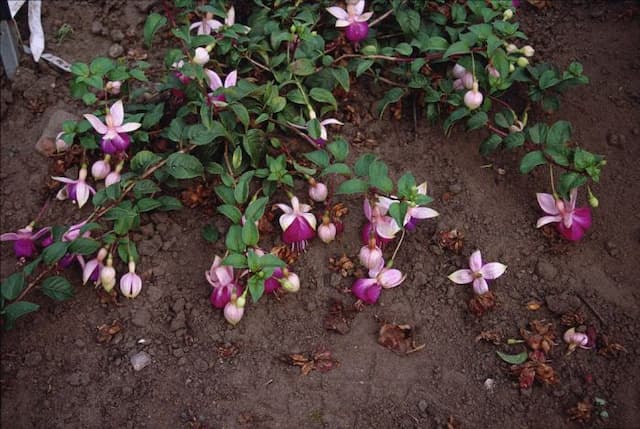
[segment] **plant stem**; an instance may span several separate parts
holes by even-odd
[[[554,197],[558,198],[557,197],[557,193],[555,187],[555,183],[553,169],[553,165],[551,164],[549,164],[549,169],[550,181],[552,190]]]
[[[406,228],[404,228],[403,227],[401,236],[397,245],[390,260],[390,264],[392,265],[395,260],[397,254],[403,242],[406,232]]]
[[[20,294],[13,302],[17,302],[23,300],[24,298],[33,287],[40,282],[40,280],[48,274],[50,274],[54,269],[55,265],[50,267],[49,267],[43,271],[32,281],[29,284]]]

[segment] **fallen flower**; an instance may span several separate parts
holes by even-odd
[[[356,43],[366,39],[369,29],[368,20],[372,17],[373,13],[371,12],[364,13],[365,1],[361,0],[354,4],[348,4],[346,10],[336,6],[327,8],[327,11],[337,19],[335,26],[339,28],[346,27],[345,32],[346,38],[350,41]]]
[[[74,180],[66,177],[52,176],[52,179],[66,184],[57,194],[57,199],[62,200],[69,199],[78,204],[81,209],[88,200],[91,194],[95,194],[96,192],[94,188],[86,183],[87,171],[86,165],[83,165],[80,169],[78,179]]]
[[[536,226],[538,228],[550,223],[556,223],[556,228],[565,239],[572,241],[576,241],[581,239],[588,228],[590,228],[592,222],[590,209],[587,207],[575,208],[577,197],[577,188],[573,188],[570,193],[570,201],[556,199],[553,195],[545,193],[536,193],[537,200],[543,211],[549,215],[538,219]]]
[[[563,337],[564,341],[568,344],[568,353],[566,354],[572,353],[575,349],[579,347],[583,349],[590,349],[589,342],[590,344],[589,338],[586,333],[576,332],[576,328],[570,328],[564,333]]]
[[[16,258],[31,258],[37,250],[35,241],[42,237],[52,229],[48,227],[43,228],[34,234],[33,231],[34,223],[32,223],[14,233],[5,233],[0,236],[0,241],[14,241],[14,251]]]
[[[312,208],[308,205],[299,203],[298,197],[293,196],[291,199],[291,206],[284,204],[277,204],[277,207],[281,209],[284,213],[279,217],[279,223],[283,231],[282,239],[286,244],[290,244],[292,248],[298,251],[304,251],[307,245],[307,241],[315,237],[316,223],[316,217],[310,212]]]
[[[473,283],[473,287],[475,295],[481,295],[489,291],[487,280],[492,280],[501,276],[506,270],[507,266],[497,262],[483,264],[480,250],[476,250],[471,256],[469,260],[470,269],[462,269],[454,272],[447,277],[456,284],[464,284]]]
[[[360,300],[368,304],[375,304],[379,298],[382,288],[386,289],[393,288],[399,285],[405,280],[406,276],[399,270],[385,267],[379,270],[369,270],[369,278],[363,278],[357,279],[352,287],[352,293]]]
[[[122,100],[118,100],[110,108],[107,112],[105,118],[106,125],[99,118],[92,114],[85,114],[83,115],[97,132],[103,136],[101,142],[101,147],[104,153],[109,154],[113,154],[126,151],[130,144],[130,136],[126,133],[134,131],[141,127],[141,123],[134,122],[124,123],[124,112]]]

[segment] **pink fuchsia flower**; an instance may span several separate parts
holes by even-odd
[[[224,307],[224,311],[223,311],[225,319],[231,324],[235,326],[242,318],[244,314],[244,309],[246,302],[245,298],[242,296],[236,298],[236,295],[234,294],[228,303]]]
[[[280,279],[284,278],[283,277],[283,272],[280,267],[276,267],[273,272],[271,276],[265,280],[264,285],[264,293],[272,293],[281,287]]]
[[[37,233],[33,233],[34,222],[14,233],[5,233],[0,236],[0,241],[14,241],[14,253],[17,258],[30,258],[37,252],[36,241],[37,240],[42,237],[52,229],[48,227],[40,229]]]
[[[121,169],[122,171],[124,165],[124,161],[122,161],[116,166],[115,170],[108,174],[105,179],[105,185],[106,187],[110,186],[115,183],[118,183],[121,179]]]
[[[418,221],[421,220],[437,217],[440,213],[430,208],[417,206],[410,203],[402,225],[411,231],[415,230]],[[378,197],[377,205],[384,208],[387,212],[392,204],[397,203],[398,200],[391,199],[386,197]],[[427,182],[424,182],[416,188],[419,195],[427,195]]]
[[[310,197],[313,201],[320,202],[324,202],[328,195],[328,189],[326,185],[322,182],[318,182],[314,179],[310,177],[309,182],[310,187],[308,192]]]
[[[136,266],[134,261],[130,260],[128,266],[129,264],[129,272],[121,277],[120,284],[120,290],[125,297],[132,299],[139,295],[141,291],[142,287],[142,279],[135,273]]]
[[[368,199],[365,198],[363,205],[363,209],[365,216],[369,222],[363,227],[362,234],[362,239],[363,243],[368,243],[372,233],[375,235],[376,241],[379,247],[383,248],[386,243],[390,242],[401,229],[391,217],[386,215],[388,208],[377,203],[372,207]]]
[[[328,244],[335,240],[337,232],[336,224],[330,222],[329,218],[325,216],[322,224],[318,226],[317,230],[318,236],[324,243]]]
[[[357,280],[352,287],[352,293],[360,300],[368,304],[375,304],[379,298],[382,288],[386,289],[393,288],[399,285],[405,280],[406,276],[399,270],[385,267],[377,271],[373,270],[369,272],[369,278],[362,278]]]
[[[570,193],[570,201],[556,199],[553,195],[545,193],[538,193],[536,194],[539,205],[548,216],[544,216],[538,219],[536,226],[537,228],[550,223],[556,223],[556,228],[565,239],[572,241],[576,241],[581,239],[588,228],[590,228],[592,221],[590,209],[587,207],[575,208],[577,197],[577,188],[573,188]]]
[[[197,29],[197,35],[210,35],[212,31],[216,31],[224,25],[217,20],[213,19],[213,13],[206,13],[202,21],[196,22],[190,25],[190,30]]]
[[[66,151],[69,147],[69,144],[66,143],[62,138],[62,137],[65,133],[64,132],[60,132],[56,137],[55,142],[55,148],[56,152],[62,152]]]
[[[92,259],[86,263],[83,269],[83,284],[86,284],[89,280],[93,281],[97,287],[100,283],[100,274],[101,270],[104,266],[103,262],[107,256],[108,253],[106,248],[101,248],[97,254],[96,258]]]
[[[205,276],[207,280],[213,287],[210,297],[210,301],[213,306],[217,308],[224,308],[226,304],[230,301],[233,294],[238,294],[242,293],[242,289],[235,281],[233,267],[230,266],[222,265],[222,258],[215,256],[214,261],[209,271],[205,272]]]
[[[327,11],[337,19],[335,26],[339,28],[346,26],[345,35],[348,40],[354,43],[359,42],[367,38],[369,27],[367,22],[374,13],[370,12],[364,13],[365,1],[361,0],[354,4],[348,4],[346,10],[336,6],[327,8]]]
[[[488,64],[485,69],[487,73],[490,77],[496,78],[496,79],[500,77],[500,73],[499,72],[495,67],[490,64]]]
[[[66,184],[57,194],[57,199],[62,200],[69,199],[75,203],[77,203],[80,209],[88,200],[91,194],[95,194],[96,193],[95,189],[86,183],[87,169],[84,165],[80,168],[78,179],[74,180],[66,177],[53,176],[52,179]]]
[[[473,288],[476,295],[483,295],[489,291],[487,280],[492,280],[501,276],[505,271],[507,266],[497,262],[483,264],[480,250],[476,250],[471,256],[469,260],[469,265],[470,269],[462,269],[454,272],[447,277],[456,284],[464,284],[473,283]]]
[[[362,265],[366,267],[369,270],[373,270],[378,271],[382,268],[384,264],[383,253],[381,249],[377,246],[375,238],[370,238],[369,243],[361,248],[359,252],[359,259]]]
[[[469,110],[474,110],[478,108],[482,105],[483,99],[483,95],[479,90],[477,81],[474,81],[471,89],[465,93],[464,98],[464,103]]]
[[[61,241],[65,242],[69,242],[73,241],[81,236],[87,239],[91,235],[90,231],[86,231],[81,234],[81,228],[88,222],[84,221],[83,222],[73,225],[62,235]],[[59,260],[58,265],[59,268],[64,269],[68,268],[76,260],[80,266],[84,270],[85,266],[85,262],[83,256],[81,255],[71,253],[67,253]]]
[[[307,241],[315,237],[316,227],[316,217],[310,212],[311,208],[309,205],[300,203],[297,197],[293,196],[291,199],[291,207],[285,204],[276,204],[284,213],[279,217],[279,222],[283,232],[282,238],[285,243],[291,245],[293,249],[300,251],[304,251],[307,245]]]
[[[113,95],[117,95],[120,93],[122,82],[120,81],[108,81],[105,85],[105,90],[109,93]]]
[[[130,137],[126,133],[134,131],[141,127],[141,124],[136,122],[124,123],[124,111],[122,101],[118,99],[107,112],[104,123],[94,115],[90,114],[82,115],[89,121],[92,126],[99,134],[103,135],[101,142],[102,151],[108,154],[113,154],[126,151],[130,144]]]
[[[91,173],[94,179],[101,180],[107,177],[111,170],[110,161],[111,156],[107,154],[104,159],[100,160],[94,162],[91,168]]]
[[[591,343],[589,336],[585,333],[577,332],[575,328],[571,328],[566,331],[563,336],[564,341],[568,344],[569,349],[569,353],[573,352],[577,347],[584,349],[588,349],[592,348]]]
[[[224,84],[218,74],[211,70],[205,69],[204,71],[206,76],[209,83],[209,88],[213,91],[208,94],[208,100],[213,104],[222,106],[226,105],[226,99],[224,94],[214,95],[214,92],[220,88],[228,88],[236,86],[237,80],[237,69],[228,74],[225,79]]]

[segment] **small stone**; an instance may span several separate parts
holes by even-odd
[[[99,35],[102,33],[103,27],[102,23],[98,21],[94,21],[91,26],[91,33],[95,35]]]
[[[119,57],[124,53],[124,49],[120,44],[116,43],[114,43],[109,47],[108,52],[109,57],[114,58],[114,59]]]
[[[209,368],[209,366],[207,362],[203,359],[198,359],[195,361],[195,365],[196,369],[200,371],[200,372],[204,372],[208,370]]]
[[[462,193],[462,185],[461,185],[458,183],[454,183],[448,187],[449,192],[450,192],[455,195],[460,193],[461,191]]]
[[[144,327],[148,325],[151,321],[151,314],[148,310],[144,309],[139,309],[141,310],[136,310],[134,316],[133,314],[132,322],[135,326],[140,327]]]
[[[418,408],[420,412],[424,413],[427,411],[428,407],[428,405],[426,401],[424,400],[420,400],[418,403]]]
[[[183,298],[178,298],[173,304],[171,308],[175,313],[179,313],[183,311],[185,306],[185,299]]]
[[[556,277],[558,272],[556,267],[552,265],[552,264],[548,262],[543,260],[539,260],[536,269],[536,273],[543,279],[548,281],[552,281]]]
[[[25,356],[24,362],[26,366],[33,367],[38,365],[42,360],[42,356],[39,352],[35,351],[27,354]]]
[[[172,321],[170,325],[170,330],[173,332],[177,331],[186,327],[186,317],[184,312],[179,312],[181,313],[176,314],[175,318]]]
[[[114,42],[119,42],[123,40],[124,38],[124,33],[119,29],[112,29],[110,33],[111,40]]]
[[[140,371],[151,363],[151,356],[147,353],[143,351],[137,353],[131,357],[130,361],[135,371]]]
[[[42,132],[40,137],[36,143],[35,147],[36,151],[43,155],[48,157],[54,154],[56,151],[55,141],[57,136],[62,130],[63,122],[70,120],[76,121],[80,118],[74,114],[63,110],[55,110],[49,118],[47,123]]]

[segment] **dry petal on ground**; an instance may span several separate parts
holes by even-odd
[[[413,335],[414,335],[414,329],[409,325],[400,325],[384,323],[379,330],[378,343],[384,347],[389,349],[395,353],[406,355],[420,350],[424,348],[426,344],[416,345]]]
[[[567,410],[569,416],[569,420],[574,421],[578,421],[582,423],[585,423],[591,420],[592,416],[593,406],[588,400],[584,400],[579,402],[573,407]]]
[[[499,345],[502,340],[502,333],[496,330],[489,330],[487,331],[482,331],[475,339],[476,342],[483,341],[491,342],[495,345]]]
[[[123,328],[122,322],[119,320],[114,320],[111,324],[107,325],[107,323],[97,327],[98,332],[96,336],[96,341],[99,343],[107,343],[111,341],[112,337],[122,330]]]
[[[477,317],[481,317],[485,312],[489,311],[495,307],[495,295],[491,290],[481,295],[476,295],[471,299],[469,300],[468,305],[469,311]]]
[[[217,356],[221,359],[227,359],[231,358],[235,356],[239,353],[239,348],[235,344],[229,343],[218,343],[216,350]]]
[[[323,323],[325,330],[334,331],[344,335],[350,331],[350,324],[355,315],[356,311],[354,307],[347,308],[341,300],[333,299],[330,304],[328,313],[325,317]]]
[[[610,340],[608,335],[603,334],[598,337],[598,354],[605,357],[610,359],[619,357],[623,353],[627,352],[626,348],[622,345],[618,343],[614,343]]]
[[[292,354],[284,356],[284,361],[291,365],[301,367],[301,374],[305,376],[309,374],[313,370],[317,370],[321,372],[327,372],[339,366],[339,362],[333,357],[330,351],[322,349],[309,354]]]
[[[582,325],[584,325],[587,320],[587,318],[582,310],[583,309],[576,309],[566,313],[561,316],[561,325],[569,327],[576,327]]]
[[[553,330],[553,324],[544,320],[534,320],[529,323],[532,331],[521,328],[520,331],[521,335],[529,347],[534,351],[542,350],[547,356],[554,344],[555,334]]]
[[[329,258],[329,266],[328,268],[332,271],[339,273],[343,277],[350,277],[356,275],[357,268],[353,261],[347,255],[343,254],[342,256],[338,257],[333,257]]]
[[[459,254],[463,247],[464,243],[464,233],[455,229],[447,231],[442,231],[438,232],[437,237],[438,245],[442,248],[453,252]]]

